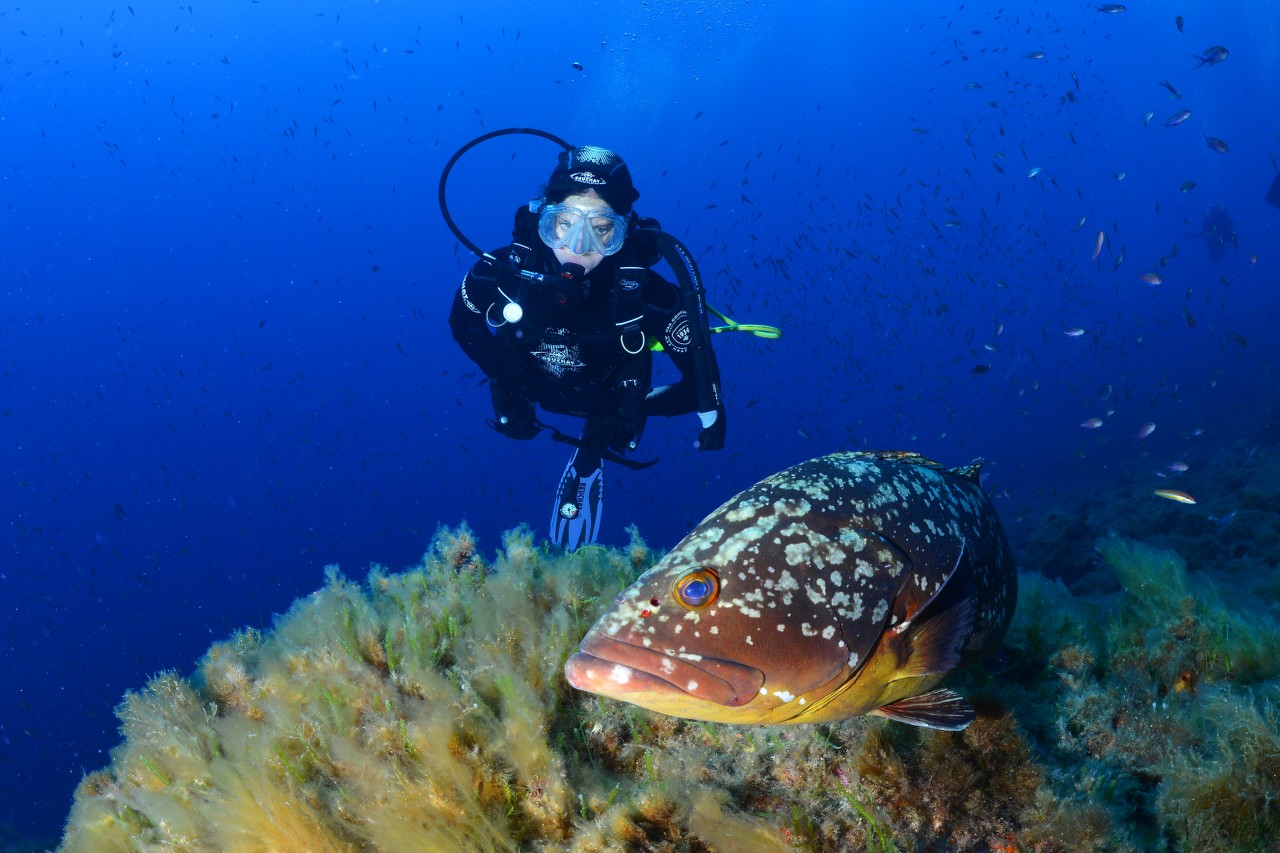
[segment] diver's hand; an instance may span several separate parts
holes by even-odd
[[[699,412],[698,415],[703,427],[698,436],[695,445],[698,450],[718,450],[723,449],[726,429],[726,420],[724,410],[721,406],[711,412]]]
[[[507,437],[519,440],[528,440],[533,438],[541,431],[535,416],[534,404],[518,391],[518,383],[507,378],[491,377],[489,381],[494,412],[494,418],[487,421],[491,427]]]

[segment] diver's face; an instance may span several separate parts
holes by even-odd
[[[572,263],[580,265],[590,274],[604,259],[604,255],[597,252],[588,252],[584,254],[578,254],[572,251],[567,247],[553,249],[556,258],[561,264]],[[592,190],[588,189],[582,194],[575,194],[567,197],[560,203],[569,206],[591,211],[599,211],[607,213],[613,213],[613,209]]]

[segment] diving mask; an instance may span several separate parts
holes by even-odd
[[[562,204],[551,204],[542,209],[539,220],[539,234],[544,243],[552,249],[566,249],[576,255],[596,253],[606,256],[612,255],[620,250],[625,239],[627,223],[625,218],[609,210],[584,208]]]

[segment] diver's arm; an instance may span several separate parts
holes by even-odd
[[[510,353],[486,323],[486,313],[499,296],[497,289],[497,279],[491,264],[480,260],[469,272],[456,293],[449,319],[452,334],[464,353],[490,377],[506,377],[516,372]]]
[[[695,367],[694,359],[699,356],[689,345],[682,347],[665,332],[662,337],[663,348],[681,374],[680,380],[674,384],[655,388],[644,400],[643,415],[670,416],[698,412],[702,427],[698,439],[698,449],[719,449],[723,447],[725,431],[725,410],[720,394],[720,385],[717,362],[708,342],[701,356],[705,359],[702,374],[709,386],[701,395],[698,386],[699,371]],[[700,411],[700,397],[706,397],[714,401],[711,410],[707,412]],[[683,310],[677,314],[674,322],[667,324],[667,329],[678,328]]]

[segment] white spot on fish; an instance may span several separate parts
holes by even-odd
[[[631,671],[629,668],[622,665],[615,665],[609,676],[609,680],[620,685],[624,685],[629,682]]]
[[[823,630],[822,635],[823,639],[830,640],[834,635],[835,631],[835,627],[829,625]]]
[[[795,566],[806,564],[810,561],[810,547],[805,543],[791,543],[786,546],[785,551],[785,555],[788,565]]]
[[[796,696],[788,691],[783,690],[781,691],[776,691],[772,694],[776,696],[785,703],[794,700]]]

